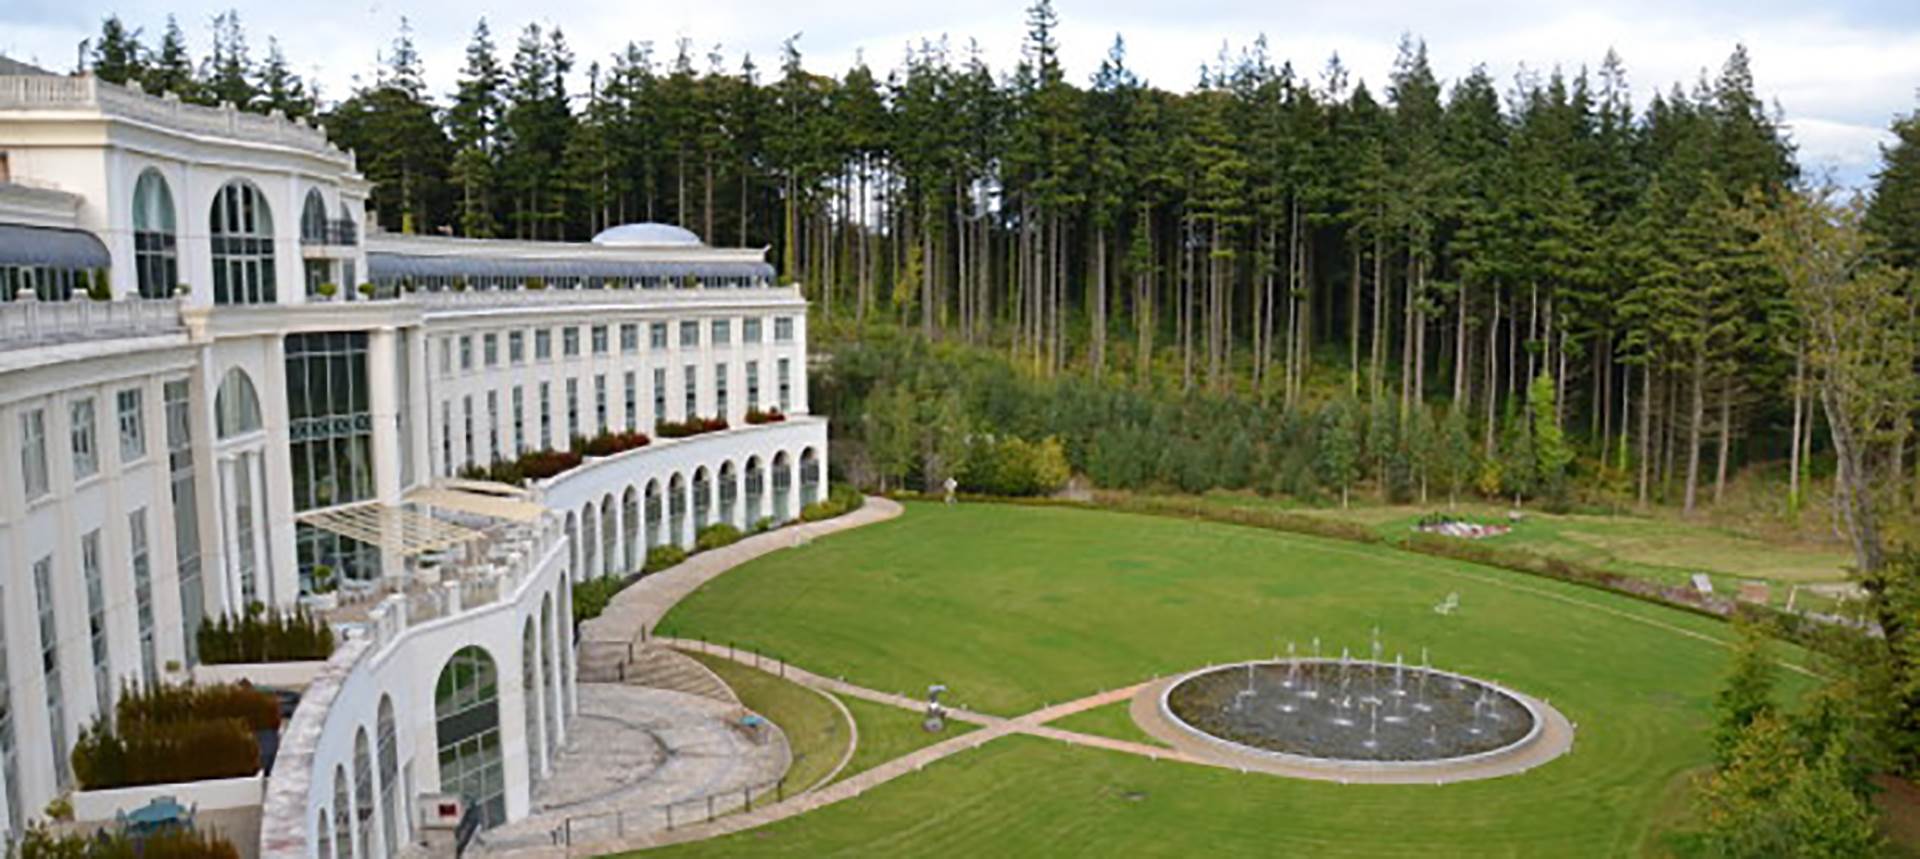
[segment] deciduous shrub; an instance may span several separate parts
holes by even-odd
[[[586,456],[605,457],[646,446],[651,440],[645,433],[637,432],[609,431],[585,440],[581,443],[578,451]]]
[[[688,556],[686,551],[677,546],[671,545],[662,545],[654,547],[648,551],[643,571],[649,573],[654,572],[674,566],[685,561]]]
[[[743,536],[738,529],[728,523],[715,523],[700,529],[696,535],[695,551],[706,551],[722,547],[738,541]]]
[[[201,661],[212,664],[283,662],[327,659],[334,649],[333,629],[325,622],[303,611],[289,613],[266,611],[248,613],[242,616],[224,615],[201,625],[196,637]]]
[[[748,424],[756,425],[783,422],[787,417],[777,408],[763,410],[755,408],[747,411],[745,419]]]
[[[962,480],[970,490],[1001,496],[1032,496],[1052,493],[1065,484],[1072,474],[1060,438],[1050,436],[1038,442],[1029,442],[1018,437],[1007,436],[976,442],[970,452]]]

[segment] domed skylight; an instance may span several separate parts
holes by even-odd
[[[609,246],[698,246],[703,244],[696,234],[679,226],[663,223],[630,223],[609,228],[594,236],[591,241],[595,244]]]

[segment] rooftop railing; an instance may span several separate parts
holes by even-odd
[[[303,224],[300,242],[306,246],[338,246],[349,247],[357,245],[359,232],[357,223],[350,219],[336,218],[317,223]]]
[[[215,107],[186,103],[170,92],[162,96],[147,95],[136,81],[124,86],[103,82],[92,76],[21,75],[0,77],[0,110],[52,110],[94,108],[109,115],[150,122],[189,132],[220,135],[251,141],[273,143],[333,157],[350,157],[328,141],[324,127],[284,117],[277,112],[265,115],[237,109],[229,104]]]
[[[98,301],[77,297],[66,301],[45,301],[29,298],[0,302],[0,351],[72,342],[181,333],[185,330],[180,313],[182,300],[133,298],[108,301]]]
[[[646,303],[671,304],[727,304],[750,305],[801,297],[796,286],[786,285],[760,288],[704,288],[700,287],[644,288],[623,287],[611,288],[583,288],[420,290],[404,294],[429,311],[534,306]],[[394,286],[382,284],[382,292],[392,291]]]

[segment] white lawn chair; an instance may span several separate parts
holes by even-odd
[[[1433,607],[1434,612],[1441,615],[1449,616],[1455,612],[1459,607],[1460,600],[1457,592],[1450,592],[1444,600]]]

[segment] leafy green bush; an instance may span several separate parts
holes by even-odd
[[[654,547],[648,551],[643,571],[648,573],[655,572],[677,565],[685,561],[688,556],[686,551],[677,546],[671,545],[662,545]]]
[[[170,828],[139,837],[132,836],[124,828],[108,828],[92,834],[70,831],[58,832],[43,826],[35,825],[27,829],[22,838],[15,846],[19,859],[239,859],[238,851],[232,843],[217,833],[184,828]]]
[[[664,421],[657,424],[656,431],[660,437],[669,439],[686,437],[729,429],[725,418],[715,417],[705,418],[695,416],[683,421]]]
[[[237,719],[251,730],[273,730],[280,726],[279,702],[273,695],[241,683],[200,684],[188,683],[171,685],[161,684],[150,687],[131,687],[124,691],[115,708],[118,727],[123,729],[148,726],[158,728],[199,720]]]
[[[696,535],[695,551],[706,551],[722,547],[738,541],[743,536],[738,529],[728,523],[714,523],[699,530]]]
[[[803,521],[812,522],[834,518],[860,508],[864,503],[864,496],[850,485],[842,484],[834,484],[830,486],[827,498],[807,505],[802,509],[800,517]]]
[[[602,614],[614,595],[627,586],[632,581],[625,576],[605,576],[590,578],[575,585],[573,592],[573,615],[576,623],[594,618]]]
[[[771,517],[763,517],[752,524],[748,532],[750,534],[760,534],[774,529],[778,523]]]
[[[254,663],[325,660],[335,649],[332,628],[326,622],[303,611],[290,612],[248,612],[243,616],[224,615],[201,625],[196,635],[201,661],[211,664]]]
[[[1050,436],[1038,442],[1029,442],[1013,435],[976,442],[967,460],[963,481],[970,490],[1001,496],[1029,496],[1050,494],[1065,484],[1072,474],[1064,447],[1058,437]]]

